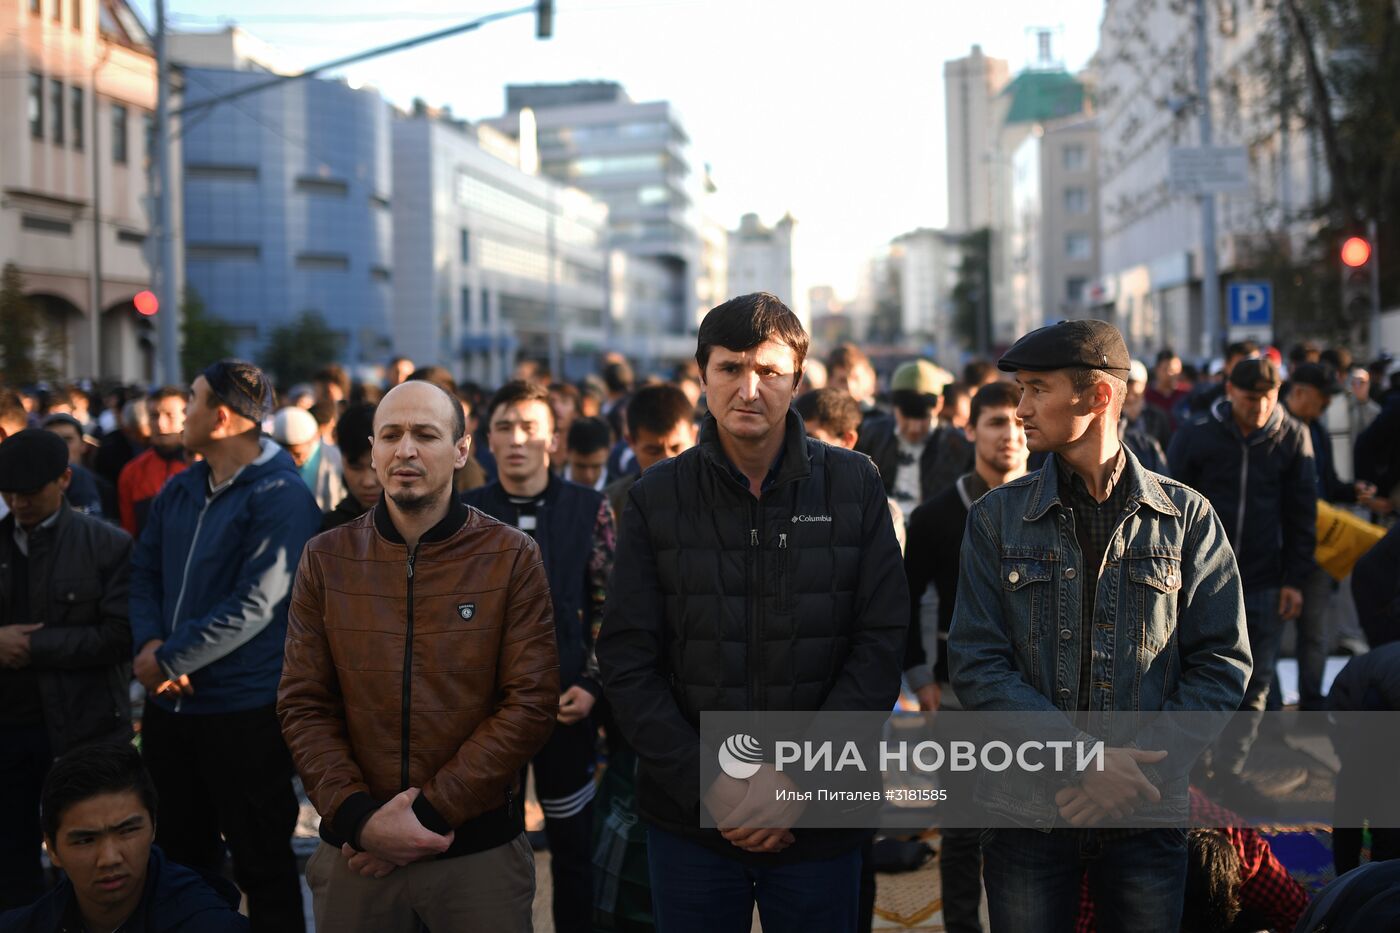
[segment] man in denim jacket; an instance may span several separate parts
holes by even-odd
[[[1183,822],[1185,789],[1194,758],[1240,701],[1251,667],[1238,569],[1221,524],[1202,495],[1144,468],[1120,442],[1118,428],[1130,359],[1119,331],[1100,321],[1071,321],[1033,331],[1016,343],[997,365],[1014,374],[1024,393],[1016,414],[1024,421],[1029,448],[1050,453],[1042,469],[987,493],[970,510],[949,644],[952,685],[969,710],[1033,713],[1037,740],[1105,740],[1104,770],[1086,769],[1059,786],[1009,771],[979,781],[977,798],[995,822],[1017,826],[984,833],[985,876],[992,928],[995,932],[1072,930],[1080,882],[1086,870],[1103,929],[1174,932],[1179,929],[1186,873],[1186,835],[1168,824]],[[1165,722],[1155,712],[1202,714]]]

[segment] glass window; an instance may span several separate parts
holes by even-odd
[[[470,237],[469,230],[464,228],[460,230],[460,262],[467,265],[470,261]]]
[[[1087,287],[1087,279],[1083,277],[1071,277],[1066,280],[1066,287],[1065,291],[1066,299],[1070,304],[1075,305],[1082,304],[1084,300]]]
[[[156,156],[156,123],[155,114],[146,111],[143,115],[142,127],[143,131],[142,135],[144,148],[144,165],[150,166]]]
[[[61,22],[62,18],[62,0],[53,0],[53,22]]]
[[[28,98],[27,107],[31,137],[35,139],[42,139],[44,135],[44,118],[43,111],[44,107],[43,92],[44,84],[43,77],[36,73],[30,73],[29,78]]]
[[[29,8],[31,13],[36,14],[41,14],[41,0],[29,0]]]
[[[111,117],[112,139],[112,161],[117,164],[126,164],[128,160],[128,109],[125,105],[113,103]]]
[[[70,90],[70,100],[71,106],[73,149],[78,150],[83,150],[85,141],[85,93],[83,88],[74,85]]]
[[[66,136],[65,129],[65,119],[66,113],[64,105],[65,91],[65,86],[63,82],[56,79],[50,79],[50,93],[52,124],[52,139],[55,144],[61,145],[65,143]]]
[[[1084,214],[1088,212],[1089,202],[1087,189],[1080,187],[1071,187],[1064,190],[1064,197],[1065,211],[1070,214]]]
[[[1090,259],[1092,255],[1092,244],[1088,233],[1071,233],[1066,235],[1065,242],[1065,250],[1067,258],[1077,260],[1083,260]]]
[[[336,179],[306,176],[295,179],[295,189],[298,193],[334,197],[348,197],[348,182]]]
[[[1063,150],[1063,168],[1067,171],[1082,171],[1086,169],[1087,160],[1085,148],[1081,145],[1068,145]]]
[[[71,25],[76,30],[80,30],[82,22],[82,5],[85,0],[72,0],[71,19]]]
[[[469,326],[473,293],[471,287],[465,287],[461,289],[461,303],[460,312],[463,325]]]

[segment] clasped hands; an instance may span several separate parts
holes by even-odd
[[[163,640],[154,639],[144,644],[133,662],[133,673],[149,694],[159,695],[172,694],[179,696],[194,694],[189,675],[183,674],[173,679],[167,677],[165,672],[156,656],[156,652],[163,644]]]
[[[1061,817],[1077,828],[1091,827],[1107,819],[1124,820],[1142,803],[1158,803],[1161,799],[1160,792],[1141,771],[1140,764],[1155,764],[1167,757],[1167,751],[1148,751],[1132,748],[1110,747],[1105,750],[1103,771],[1086,770],[1079,785],[1063,788],[1056,795],[1055,800]]]
[[[421,793],[420,788],[412,787],[397,795],[371,815],[360,830],[360,841],[363,851],[358,851],[347,843],[342,846],[341,852],[351,870],[365,877],[384,878],[397,868],[444,853],[453,843],[455,832],[440,835],[424,827],[412,810],[413,802]]]
[[[765,762],[754,775],[746,780],[740,780],[721,774],[704,794],[704,803],[714,817],[723,837],[742,850],[757,853],[776,853],[790,846],[795,839],[789,828],[795,824],[805,805],[800,800],[782,799],[796,794],[779,794],[780,791],[797,791],[796,784]]]

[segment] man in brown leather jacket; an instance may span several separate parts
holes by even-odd
[[[558,665],[549,589],[538,548],[528,536],[463,505],[452,492],[452,476],[469,454],[462,408],[435,385],[413,380],[389,391],[375,412],[372,457],[386,494],[364,517],[312,539],[303,555],[293,593],[278,710],[284,734],[310,798],[321,815],[321,844],[306,867],[318,929],[416,932],[421,922],[436,930],[529,931],[534,888],[534,858],[523,833],[520,773],[549,737],[559,707]]]

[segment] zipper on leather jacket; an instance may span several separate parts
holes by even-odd
[[[411,684],[413,653],[414,614],[413,599],[414,564],[416,556],[416,548],[408,555],[407,566],[407,623],[404,652],[401,705],[401,790],[406,790],[409,786],[410,714],[411,706]]]

